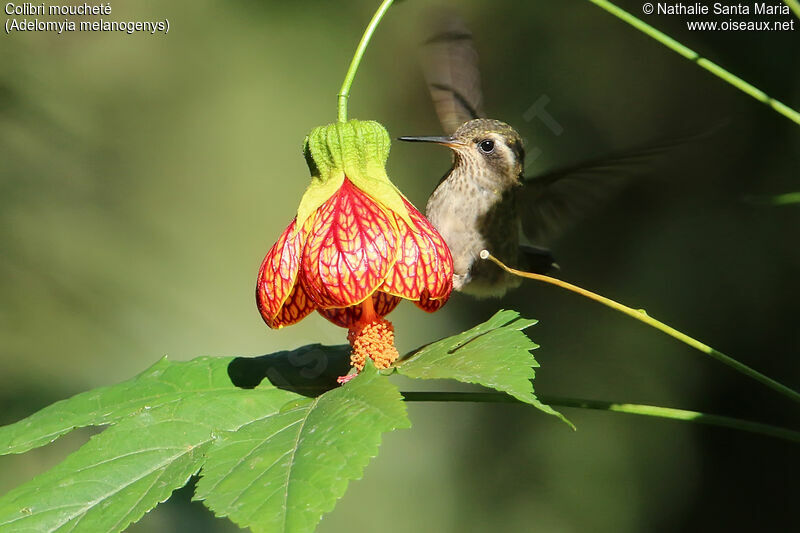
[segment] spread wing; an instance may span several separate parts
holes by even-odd
[[[579,221],[600,207],[623,188],[631,179],[647,175],[659,158],[674,149],[706,135],[682,138],[665,141],[563,167],[525,180],[519,196],[519,210],[522,220],[524,234],[533,244],[548,245],[572,224]]]
[[[445,132],[451,134],[466,121],[483,116],[480,76],[478,65],[478,55],[474,47],[472,34],[461,19],[450,12],[443,12],[436,17],[430,36],[424,43],[421,49],[423,70],[436,111]]]

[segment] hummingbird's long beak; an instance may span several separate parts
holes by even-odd
[[[403,137],[399,137],[397,140],[409,142],[427,142],[434,143],[450,147],[451,148],[457,148],[462,146],[465,144],[452,137],[446,136],[405,136]]]

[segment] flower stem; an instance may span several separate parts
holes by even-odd
[[[776,206],[793,205],[800,204],[800,191],[798,192],[793,192],[785,193],[773,196],[752,196],[746,198],[755,204],[764,205]]]
[[[784,3],[789,6],[789,7],[799,19],[800,17],[800,3],[796,0],[784,0]]]
[[[507,266],[484,249],[481,253],[481,259],[489,259],[508,272],[518,276],[548,283],[579,294],[625,314],[661,331],[710,356],[795,401],[800,403],[800,393],[760,373],[754,369],[675,329],[649,316],[642,310],[638,310],[628,307],[610,299],[558,279],[549,276],[516,270]]]
[[[620,403],[594,400],[540,396],[541,401],[554,406],[600,410],[669,419],[725,427],[756,433],[800,443],[800,432],[781,427],[724,416],[707,414],[702,412],[640,404]],[[420,402],[471,402],[494,403],[523,403],[505,393],[477,392],[405,392],[401,393],[405,401]]]
[[[587,0],[634,27],[689,60],[747,94],[798,124],[800,124],[800,112],[773,98],[751,84],[729,72],[713,62],[707,59],[665,34],[607,0]],[[787,3],[794,11],[797,7],[797,0],[791,0]]]
[[[393,2],[393,0],[384,0],[376,12],[367,27],[358,45],[347,72],[344,81],[338,94],[338,120],[341,124],[347,121],[347,105],[351,86],[364,53],[375,30],[381,20]]]

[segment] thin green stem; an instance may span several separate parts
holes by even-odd
[[[606,0],[587,0],[608,12],[639,30],[686,58],[737,88],[798,124],[800,124],[800,113],[779,101],[773,98],[744,80],[734,75],[713,62],[707,59],[636,17]],[[797,0],[792,0],[786,3],[794,10],[797,6]]]
[[[795,401],[800,403],[800,393],[762,374],[750,367],[677,330],[651,317],[644,311],[631,308],[617,302],[564,281],[544,275],[521,271],[508,267],[484,249],[481,253],[481,258],[491,260],[506,271],[514,275],[543,282],[560,287],[598,302],[655,328],[708,355]]]
[[[381,4],[368,25],[358,45],[349,67],[338,95],[338,120],[341,124],[347,121],[347,105],[351,86],[362,58],[373,34],[379,23],[392,4],[394,0],[384,0]]]
[[[600,410],[661,418],[725,427],[774,437],[800,443],[800,432],[780,427],[730,417],[715,415],[694,411],[648,405],[569,398],[540,396],[539,399],[552,406]],[[494,403],[524,403],[506,394],[486,392],[401,392],[406,402],[471,402]]]
[[[800,204],[800,192],[791,192],[773,196],[760,196],[750,197],[749,200],[753,203],[764,205],[779,206]]]
[[[784,0],[784,2],[794,13],[796,17],[800,18],[800,3],[796,0]]]

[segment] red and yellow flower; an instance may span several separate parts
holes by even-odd
[[[424,311],[435,312],[447,301],[452,289],[453,266],[450,252],[441,236],[417,209],[393,185],[384,170],[390,143],[387,131],[377,122],[353,120],[317,128],[305,139],[304,152],[313,179],[301,201],[296,216],[267,254],[259,271],[256,296],[261,315],[270,328],[279,328],[296,323],[315,310],[333,323],[349,330],[348,339],[352,347],[351,364],[360,371],[369,356],[379,368],[388,368],[397,357],[392,324],[383,318],[404,299],[411,300]]]

